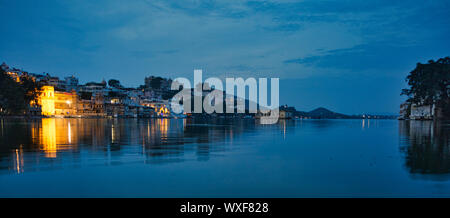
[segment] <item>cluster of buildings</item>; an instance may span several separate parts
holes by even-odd
[[[3,62],[0,66],[14,81],[20,82],[22,78],[26,77],[39,84],[41,88],[39,95],[36,101],[30,102],[30,115],[38,116],[59,117],[175,117],[183,117],[187,116],[192,117],[246,118],[258,118],[269,115],[258,112],[257,114],[244,113],[242,114],[235,113],[231,114],[210,114],[202,113],[198,114],[186,113],[180,115],[171,113],[169,102],[174,93],[170,89],[173,80],[154,76],[146,77],[143,85],[136,88],[127,88],[122,86],[118,80],[113,80],[97,82],[89,82],[85,84],[80,84],[78,78],[74,76],[69,76],[62,79],[46,73],[39,74],[29,73],[16,68],[11,68]],[[291,119],[295,113],[295,108],[286,106],[280,106],[279,115],[279,119]],[[205,97],[210,91],[203,91]]]
[[[170,87],[172,80],[153,76],[145,78],[145,84],[137,88],[126,88],[120,85],[117,80],[107,83],[104,79],[101,83],[95,82],[89,82],[85,84],[79,84],[79,80],[74,76],[70,76],[63,79],[46,74],[38,74],[28,73],[19,69],[11,68],[4,63],[0,67],[12,78],[19,83],[23,77],[28,77],[40,85],[41,89],[37,101],[30,103],[30,111],[31,115],[39,115],[61,117],[168,117],[172,116],[169,108],[169,102],[165,96],[170,96]]]

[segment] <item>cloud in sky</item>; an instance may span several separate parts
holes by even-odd
[[[192,77],[193,68],[203,68],[206,76],[223,76],[230,75],[280,77],[281,80],[297,81],[301,84],[319,80],[326,84],[341,84],[344,89],[330,95],[325,85],[322,89],[314,90],[323,102],[334,102],[336,98],[348,98],[351,87],[347,87],[349,78],[356,81],[362,77],[371,79],[374,83],[400,85],[407,73],[418,62],[449,55],[450,9],[448,1],[401,1],[369,0],[319,1],[315,0],[293,1],[134,1],[105,0],[99,1],[12,1],[0,0],[1,14],[0,59],[13,66],[21,67],[32,72],[49,72],[60,77],[74,73],[83,81],[117,78],[127,85],[136,86],[142,83],[145,76],[156,75],[173,77],[182,76]],[[297,98],[301,98],[302,102],[314,99],[312,94],[297,94],[293,88],[283,92],[287,103],[302,107]],[[375,107],[368,103],[366,107],[357,110],[395,112],[399,105],[393,104]],[[340,105],[338,101],[329,107],[349,113],[358,112],[350,101]],[[402,88],[391,85],[384,92],[393,92],[391,102],[399,102],[398,90]],[[381,96],[377,91],[361,90],[365,94],[377,99]]]

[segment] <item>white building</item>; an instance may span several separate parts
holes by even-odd
[[[425,105],[419,106],[415,104],[412,104],[411,106],[411,110],[410,119],[433,119],[435,108],[435,106],[434,105],[430,106],[431,105]]]
[[[74,77],[75,76],[71,76],[69,77],[65,77],[65,79],[66,91],[69,92],[72,90],[73,90],[77,91],[78,87],[78,82],[79,82],[78,78]]]

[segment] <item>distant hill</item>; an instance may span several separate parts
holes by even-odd
[[[347,118],[351,117],[347,115],[334,112],[322,107],[320,107],[318,108],[306,113],[307,115],[308,116],[312,118],[327,119],[340,119]]]
[[[293,107],[289,107],[283,106],[279,108],[290,112],[295,116],[300,117],[305,117],[317,119],[340,119],[351,118],[351,116],[334,112],[322,107],[320,107],[308,112],[302,111],[298,111]]]
[[[352,115],[348,115],[334,112],[328,109],[321,107],[320,107],[308,112],[302,111],[298,111],[293,107],[292,107],[283,106],[279,108],[292,113],[294,117],[302,117],[316,119],[367,119],[365,118],[374,119],[395,119],[399,116],[397,115],[384,115],[368,114]]]

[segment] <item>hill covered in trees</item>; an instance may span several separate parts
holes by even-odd
[[[23,115],[28,111],[30,102],[35,101],[37,98],[40,89],[37,83],[36,83],[30,78],[26,76],[22,76],[17,81],[10,77],[4,69],[0,68],[0,115]]]

